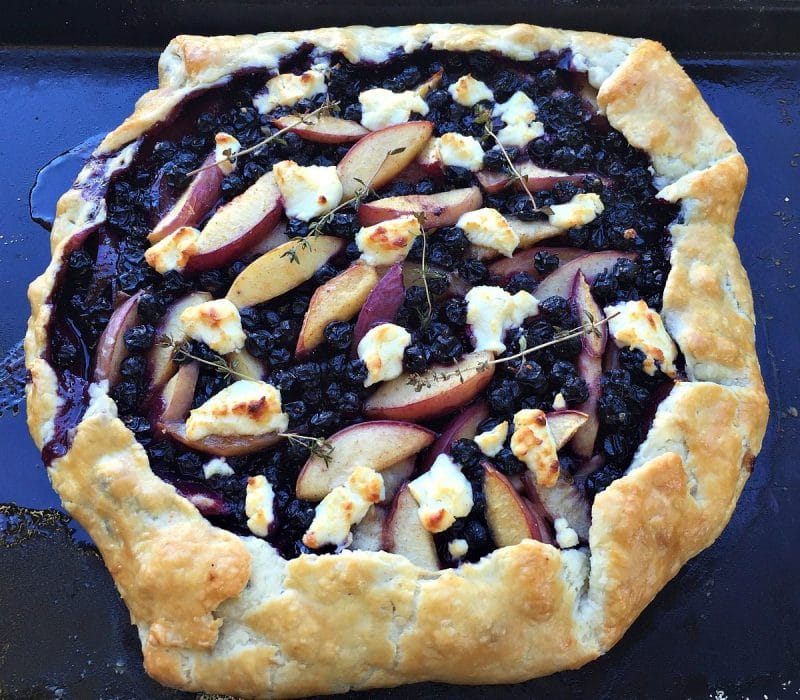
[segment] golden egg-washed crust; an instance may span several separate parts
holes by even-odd
[[[30,286],[32,313],[26,338],[29,425],[38,446],[50,440],[58,403],[55,374],[45,359],[51,296],[64,255],[85,232],[106,219],[103,201],[86,193],[101,191],[113,169],[126,166],[142,133],[164,118],[191,92],[222,82],[241,68],[276,66],[280,58],[307,42],[321,59],[337,50],[351,60],[384,60],[398,46],[408,53],[426,45],[454,51],[491,50],[524,61],[547,49],[572,49],[574,66],[587,72],[601,109],[630,142],[651,154],[662,197],[681,204],[681,222],[671,227],[674,244],[662,311],[665,325],[685,355],[687,376],[660,405],[652,426],[626,474],[595,499],[588,550],[561,551],[533,540],[498,550],[477,564],[439,572],[422,571],[400,555],[352,551],[334,556],[303,556],[287,563],[263,539],[238,537],[213,527],[190,504],[150,471],[146,454],[116,416],[115,407],[99,386],[67,456],[53,461],[49,474],[66,507],[95,539],[141,633],[146,668],[155,679],[178,688],[263,697],[287,697],[430,680],[469,683],[513,682],[581,665],[607,650],[686,560],[712,543],[729,519],[762,441],[768,409],[755,351],[752,297],[733,239],[733,226],[746,178],[746,167],[734,144],[683,71],[660,45],[647,41],[518,25],[509,27],[418,25],[378,29],[359,27],[237,37],[178,37],[168,46],[159,63],[160,88],[140,98],[133,115],[107,137],[72,189],[61,198],[53,234],[53,258],[45,273]]]

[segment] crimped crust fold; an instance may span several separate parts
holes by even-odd
[[[398,47],[409,53],[424,46],[462,51],[489,50],[524,60],[544,50],[572,48],[574,65],[587,71],[602,110],[630,143],[649,152],[664,199],[681,203],[682,220],[672,226],[673,248],[663,307],[665,325],[685,356],[687,377],[661,405],[628,473],[595,498],[588,551],[563,551],[529,540],[452,571],[425,572],[395,554],[358,552],[284,560],[263,540],[235,535],[211,526],[189,502],[151,472],[146,456],[107,397],[96,398],[76,432],[70,451],[51,465],[49,474],[66,507],[94,538],[141,634],[146,668],[155,679],[174,687],[256,697],[289,697],[430,680],[469,683],[514,682],[583,664],[607,650],[688,559],[712,543],[728,521],[764,438],[768,408],[755,350],[753,302],[733,239],[733,225],[746,178],[746,166],[736,147],[688,77],[663,47],[655,42],[529,26],[419,25],[395,28],[356,27],[234,37],[176,37],[159,62],[159,88],[141,97],[132,116],[107,136],[71,190],[61,198],[52,237],[53,261],[29,289],[32,314],[25,339],[29,426],[39,448],[51,438],[58,401],[56,375],[46,360],[51,299],[63,257],[75,242],[105,220],[105,210],[87,190],[102,192],[112,172],[133,155],[140,135],[167,116],[187,94],[220,83],[242,68],[271,67],[306,42],[319,54],[339,51],[351,60],[381,60]]]

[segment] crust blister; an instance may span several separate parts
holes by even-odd
[[[652,157],[663,198],[682,202],[683,222],[672,227],[674,245],[662,312],[668,329],[682,349],[691,381],[679,385],[662,405],[629,473],[596,498],[590,535],[591,571],[587,593],[575,579],[574,555],[531,541],[497,551],[477,564],[437,573],[424,572],[397,555],[361,552],[283,561],[266,542],[215,529],[184,499],[151,472],[145,454],[119,419],[101,412],[82,422],[68,456],[54,462],[49,475],[68,509],[85,526],[98,545],[142,635],[146,668],[153,677],[176,687],[252,696],[289,696],[393,685],[429,679],[456,682],[512,682],[581,665],[608,649],[687,559],[711,544],[728,521],[747,476],[746,466],[760,447],[767,419],[767,403],[755,352],[751,292],[732,239],[733,224],[747,173],[736,147],[686,75],[663,48],[654,42],[520,25],[508,27],[418,25],[402,28],[352,28],[236,37],[176,37],[159,62],[159,88],[141,97],[132,116],[106,137],[97,153],[117,152],[167,115],[187,94],[223,81],[240,68],[272,67],[306,41],[322,52],[338,50],[352,60],[379,57],[398,47],[410,52],[424,45],[453,50],[497,50],[513,58],[528,58],[543,50],[569,48],[598,91],[598,101],[613,126]],[[28,387],[29,425],[40,448],[56,409],[56,377],[44,359],[50,297],[66,240],[102,218],[72,190],[61,199],[53,236],[54,260],[29,291],[32,309],[25,347],[34,382]]]

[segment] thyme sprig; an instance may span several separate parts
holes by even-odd
[[[334,445],[324,438],[320,437],[307,436],[295,433],[278,433],[279,436],[285,438],[292,443],[301,445],[307,448],[311,453],[320,458],[328,465],[335,449]]]
[[[283,253],[281,257],[289,257],[291,262],[299,264],[300,260],[298,253],[298,249],[307,250],[311,248],[311,239],[323,234],[323,230],[333,219],[337,213],[352,205],[357,206],[370,195],[377,195],[372,188],[372,183],[389,157],[405,152],[406,147],[400,147],[389,151],[384,155],[370,179],[366,182],[358,178],[354,178],[359,185],[352,197],[343,201],[313,222],[309,227],[308,233],[303,236],[297,236],[292,240],[296,243],[289,249]]]
[[[533,205],[535,212],[544,210],[538,206],[533,194],[528,186],[528,176],[520,173],[513,162],[508,152],[497,136],[492,127],[492,121],[490,112],[484,108],[476,108],[476,121],[483,125],[485,134],[488,138],[492,139],[500,151],[503,156],[511,175],[511,183],[518,182]]]
[[[447,370],[431,370],[422,374],[411,374],[406,383],[418,392],[425,388],[429,388],[435,383],[445,381],[456,376],[460,377],[460,382],[464,383],[464,374],[472,372],[477,373],[485,371],[492,365],[497,365],[519,359],[537,351],[553,346],[576,337],[587,335],[601,335],[600,327],[608,322],[620,313],[616,312],[602,319],[596,319],[588,310],[586,314],[587,320],[581,326],[557,333],[553,339],[544,343],[528,348],[526,339],[523,334],[518,341],[520,349],[517,353],[504,357],[481,361],[470,367],[465,368],[457,367]]]
[[[234,377],[252,381],[253,377],[243,373],[238,370],[239,363],[235,360],[230,362],[224,357],[218,354],[214,353],[214,359],[206,359],[195,354],[190,351],[188,342],[179,342],[167,335],[158,337],[155,343],[161,347],[169,347],[175,350],[174,359],[179,362],[190,360],[203,364],[212,368],[227,378]]]
[[[235,164],[239,157],[256,152],[273,141],[279,140],[284,134],[296,128],[300,124],[311,125],[313,117],[325,114],[329,114],[337,108],[339,103],[335,101],[326,101],[323,105],[308,112],[289,115],[297,120],[273,133],[252,146],[235,152],[230,147],[223,151],[224,158],[200,167],[187,173],[186,178],[191,177],[202,171],[219,165],[225,162]]]

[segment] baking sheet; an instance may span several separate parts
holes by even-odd
[[[692,560],[660,594],[611,653],[583,669],[504,688],[467,688],[427,684],[369,693],[374,698],[482,698],[489,694],[512,698],[551,697],[768,697],[793,697],[800,694],[800,594],[796,536],[800,522],[798,459],[800,455],[800,338],[798,333],[800,230],[800,56],[756,55],[685,57],[681,60],[739,145],[752,173],[737,227],[737,241],[752,282],[757,309],[760,358],[773,409],[764,448],[730,525],[713,547]],[[24,424],[24,413],[6,409],[0,419],[0,502],[15,504],[0,509],[0,697],[121,698],[182,698],[191,696],[160,688],[144,675],[136,633],[97,554],[78,527],[55,510],[19,510],[59,508]],[[0,49],[0,254],[0,355],[12,350],[23,334],[28,311],[24,289],[44,267],[49,257],[48,234],[29,219],[27,196],[38,169],[61,151],[118,124],[141,93],[154,85],[157,52],[141,49],[41,47]]]

